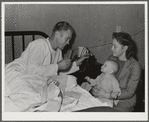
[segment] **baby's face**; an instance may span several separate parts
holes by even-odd
[[[110,72],[112,69],[112,63],[110,61],[106,61],[102,66],[101,68],[101,72],[105,73],[105,74]]]

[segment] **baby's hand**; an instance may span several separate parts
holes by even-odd
[[[89,83],[90,81],[90,77],[87,76],[83,79],[86,79]]]

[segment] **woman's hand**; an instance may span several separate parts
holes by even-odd
[[[85,59],[90,57],[88,56],[90,55],[84,55],[80,57],[76,62],[77,66],[80,66]]]
[[[65,70],[71,67],[72,63],[70,59],[64,59],[66,60],[62,60],[57,63],[58,65],[58,70]]]

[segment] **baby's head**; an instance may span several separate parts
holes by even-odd
[[[108,60],[106,61],[105,61],[101,68],[101,71],[106,74],[113,74],[117,73],[118,69],[119,71],[119,65],[114,61]]]

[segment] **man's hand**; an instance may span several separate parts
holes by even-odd
[[[77,66],[80,66],[85,59],[90,57],[88,56],[90,55],[84,55],[80,57],[76,62]]]
[[[71,67],[72,63],[70,59],[64,59],[66,60],[62,60],[57,63],[58,65],[58,70],[65,70]]]

